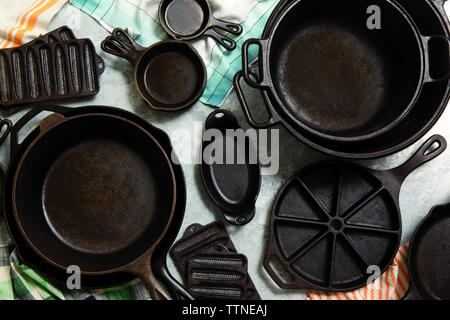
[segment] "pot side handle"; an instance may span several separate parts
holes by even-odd
[[[42,112],[51,112],[61,114],[68,110],[72,109],[68,107],[59,106],[55,105],[39,105],[34,107],[21,118],[11,127],[10,132],[11,130],[10,139],[10,159],[14,158],[21,145],[18,141],[18,135],[21,129],[35,117]]]
[[[140,55],[145,49],[145,48],[137,44],[133,38],[124,29],[116,28],[112,31],[112,35],[107,37],[106,39],[102,41],[101,46],[102,50],[106,52],[120,57],[126,59],[132,63],[135,63],[138,59]]]
[[[266,74],[267,66],[265,66],[265,55],[268,41],[259,39],[249,39],[245,41],[242,47],[242,56],[243,76],[246,82],[251,86],[255,88],[268,87],[269,85],[268,80],[268,76]],[[249,65],[248,56],[249,49],[251,45],[258,45],[260,49],[259,53],[258,66],[260,72],[260,78],[256,81],[250,78],[251,73]]]
[[[278,117],[275,113],[273,107],[269,101],[265,101],[267,106],[267,109],[269,113],[269,119],[265,122],[258,122],[254,120],[252,116],[250,111],[242,89],[240,85],[240,82],[243,76],[242,71],[239,71],[234,78],[233,85],[235,89],[244,114],[248,123],[254,128],[258,129],[262,129],[271,127],[279,123],[280,121]]]
[[[426,83],[435,82],[439,82],[448,80],[450,77],[450,70],[443,76],[436,78],[434,78],[431,76],[429,50],[430,45],[430,41],[438,39],[440,39],[446,42],[447,42],[447,46],[449,51],[450,51],[450,39],[442,35],[435,35],[431,36],[421,36],[425,54],[425,59],[424,64],[425,62],[424,73],[424,82]],[[448,54],[447,54],[448,58],[450,55]],[[448,64],[450,67],[450,63]],[[450,62],[450,58],[449,61]]]

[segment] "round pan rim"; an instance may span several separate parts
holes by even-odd
[[[201,97],[206,87],[207,81],[207,72],[206,67],[200,55],[196,49],[190,44],[186,42],[179,40],[165,40],[156,43],[152,45],[137,53],[137,56],[133,64],[134,66],[134,72],[133,70],[135,84],[138,92],[141,97],[152,109],[166,111],[179,111],[190,107],[196,103]],[[203,75],[201,82],[200,81],[197,83],[201,84],[197,93],[190,99],[176,107],[170,107],[170,104],[162,104],[158,106],[152,103],[147,99],[143,93],[147,91],[142,88],[143,84],[139,81],[137,76],[139,67],[143,57],[151,50],[158,46],[160,46],[171,43],[188,47],[195,55],[195,57],[199,60],[201,67]]]
[[[328,134],[315,129],[303,123],[292,114],[288,110],[279,96],[277,91],[274,86],[271,74],[270,67],[263,71],[268,74],[269,87],[260,87],[266,91],[268,89],[275,100],[277,105],[276,109],[281,109],[286,116],[297,126],[323,139],[333,140],[341,142],[354,142],[363,141],[377,137],[389,131],[400,123],[409,113],[417,101],[423,88],[425,76],[424,65],[425,67],[425,49],[420,38],[420,31],[406,10],[399,4],[392,0],[384,0],[387,4],[392,6],[394,10],[400,13],[408,24],[415,37],[418,46],[420,57],[420,71],[419,80],[417,84],[415,92],[408,105],[404,108],[403,112],[387,125],[382,128],[367,134],[347,137]],[[264,31],[261,40],[268,41],[264,65],[270,66],[269,62],[271,54],[273,40],[278,28],[287,14],[304,0],[297,0],[285,8],[284,7],[282,12],[275,20],[267,32]]]
[[[13,181],[12,201],[14,217],[18,228],[24,239],[31,249],[47,262],[56,267],[63,270],[67,270],[67,266],[64,266],[50,259],[42,252],[37,247],[28,237],[22,225],[18,215],[15,199],[16,188],[15,187],[18,175],[21,170],[22,165],[29,152],[40,138],[45,135],[51,133],[52,129],[72,119],[76,119],[93,116],[99,116],[119,119],[135,126],[144,132],[147,136],[151,138],[163,155],[168,165],[172,181],[173,196],[170,216],[164,228],[154,243],[136,258],[126,264],[110,269],[98,271],[86,271],[80,270],[81,274],[92,275],[99,275],[122,271],[127,271],[126,269],[135,264],[141,259],[155,249],[169,228],[174,214],[176,202],[176,189],[174,171],[166,153],[157,140],[148,132],[139,125],[129,120],[119,116],[103,114],[103,113],[90,113],[82,115],[78,115],[71,117],[59,123],[43,134],[39,133],[37,136],[24,151],[15,169]]]

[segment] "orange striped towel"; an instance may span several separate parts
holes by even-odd
[[[407,262],[408,245],[406,244],[399,249],[393,263],[385,273],[365,287],[349,292],[341,292],[337,293],[314,290],[309,290],[308,294],[311,300],[398,300],[402,298],[408,289],[409,284],[409,280]]]
[[[49,24],[51,20],[68,0],[18,0],[12,1],[2,0],[0,6],[0,48],[6,48],[15,47],[32,40],[42,34],[46,33]]]

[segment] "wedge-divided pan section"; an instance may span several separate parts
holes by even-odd
[[[6,106],[55,100],[67,98],[91,96],[97,93],[99,89],[99,75],[104,71],[104,62],[95,52],[92,42],[88,39],[78,39],[61,42],[46,43],[1,50],[0,55],[0,106]]]
[[[117,28],[113,30],[112,35],[106,38],[100,45],[105,52],[130,60],[134,68],[134,79],[138,92],[151,108],[166,111],[178,111],[190,107],[201,97],[206,85],[206,68],[198,52],[187,42],[172,40],[159,42],[147,48],[143,48],[136,43],[125,30]]]
[[[414,105],[425,83],[447,80],[450,73],[436,78],[430,72],[428,51],[431,41],[443,41],[447,47],[448,58],[448,39],[440,35],[422,36],[406,11],[394,1],[366,1],[354,0],[339,4],[331,0],[321,1],[304,0],[293,2],[278,18],[267,39],[250,39],[243,44],[243,76],[249,85],[269,91],[276,102],[274,108],[280,108],[286,116],[298,127],[319,137],[336,141],[353,141],[366,140],[382,134],[397,125],[409,112]],[[260,74],[259,79],[250,78],[248,64],[248,49],[251,44],[260,46],[259,64]],[[389,24],[390,28],[369,28],[366,23],[368,18],[367,10],[375,5],[379,8],[383,17],[382,23]]]
[[[179,40],[193,40],[205,35],[213,38],[227,50],[234,50],[236,47],[236,42],[227,36],[216,31],[215,29],[219,29],[227,33],[235,35],[240,35],[243,30],[242,25],[217,19],[213,16],[211,8],[208,0],[161,0],[159,7],[159,16],[160,22],[165,31],[174,39]]]
[[[272,278],[282,289],[315,289],[329,291],[349,291],[365,286],[371,273],[367,271],[370,266],[378,266],[381,275],[391,264],[397,252],[401,238],[401,218],[399,206],[399,196],[402,182],[414,169],[438,156],[446,149],[446,141],[442,136],[436,135],[426,141],[413,157],[398,168],[386,171],[372,170],[349,162],[331,161],[315,164],[302,170],[289,179],[282,187],[277,196],[273,206],[270,224],[270,237],[264,261],[264,267]]]
[[[257,149],[250,137],[245,134],[233,113],[220,108],[209,115],[205,123],[202,152],[204,158],[200,168],[204,184],[211,198],[224,212],[224,216],[227,221],[236,225],[244,225],[251,221],[255,213],[255,203],[259,193],[261,181],[260,165],[258,159]],[[222,144],[218,147],[218,141],[211,139],[214,134],[220,134]]]
[[[450,204],[435,206],[417,228],[410,242],[408,253],[408,264],[410,281],[410,285],[408,291],[403,299],[408,300],[450,300],[450,252],[449,248],[450,238]]]
[[[151,260],[154,250],[165,234],[172,220],[176,202],[176,184],[172,167],[165,152],[154,137],[137,124],[118,116],[96,113],[67,117],[59,113],[57,108],[48,107],[43,110],[56,112],[41,121],[38,135],[21,155],[13,175],[12,194],[12,207],[16,224],[22,236],[33,251],[48,263],[63,270],[76,262],[83,274],[98,275],[120,272],[127,272],[140,277],[148,288],[152,299],[169,298],[154,277],[151,267]],[[31,109],[16,125],[19,129],[42,110]],[[17,134],[13,131],[11,135],[11,147],[13,151],[20,147],[17,141]]]

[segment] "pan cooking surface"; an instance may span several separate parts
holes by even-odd
[[[390,85],[389,68],[383,60],[382,55],[352,33],[338,26],[320,22],[293,33],[289,41],[284,40],[286,45],[276,67],[281,92],[293,114],[314,128],[329,132],[357,130],[369,126],[373,129],[376,124],[370,124],[378,117],[383,117],[383,113],[388,106]]]
[[[165,14],[165,18],[169,27],[174,33],[185,36],[193,34],[201,29],[204,19],[204,13],[202,8],[197,1],[193,0],[173,0],[167,7]]]
[[[59,156],[50,169],[43,186],[43,199],[44,213],[51,228],[60,240],[77,250],[103,254],[122,249],[140,237],[144,231],[150,227],[154,218],[155,200],[151,195],[156,194],[157,184],[151,170],[146,162],[139,153],[123,144],[102,138],[98,139],[93,138],[83,141],[69,149]]]
[[[450,213],[448,212],[436,212],[432,219],[428,220],[421,230],[414,242],[418,246],[411,248],[412,260],[412,272],[418,286],[424,293],[431,296],[435,299],[442,299],[446,300],[450,299]]]
[[[158,55],[149,61],[144,72],[144,84],[147,91],[155,100],[165,104],[175,105],[183,103],[191,98],[197,93],[199,80],[199,74],[193,61],[187,55],[176,52],[166,52]]]

